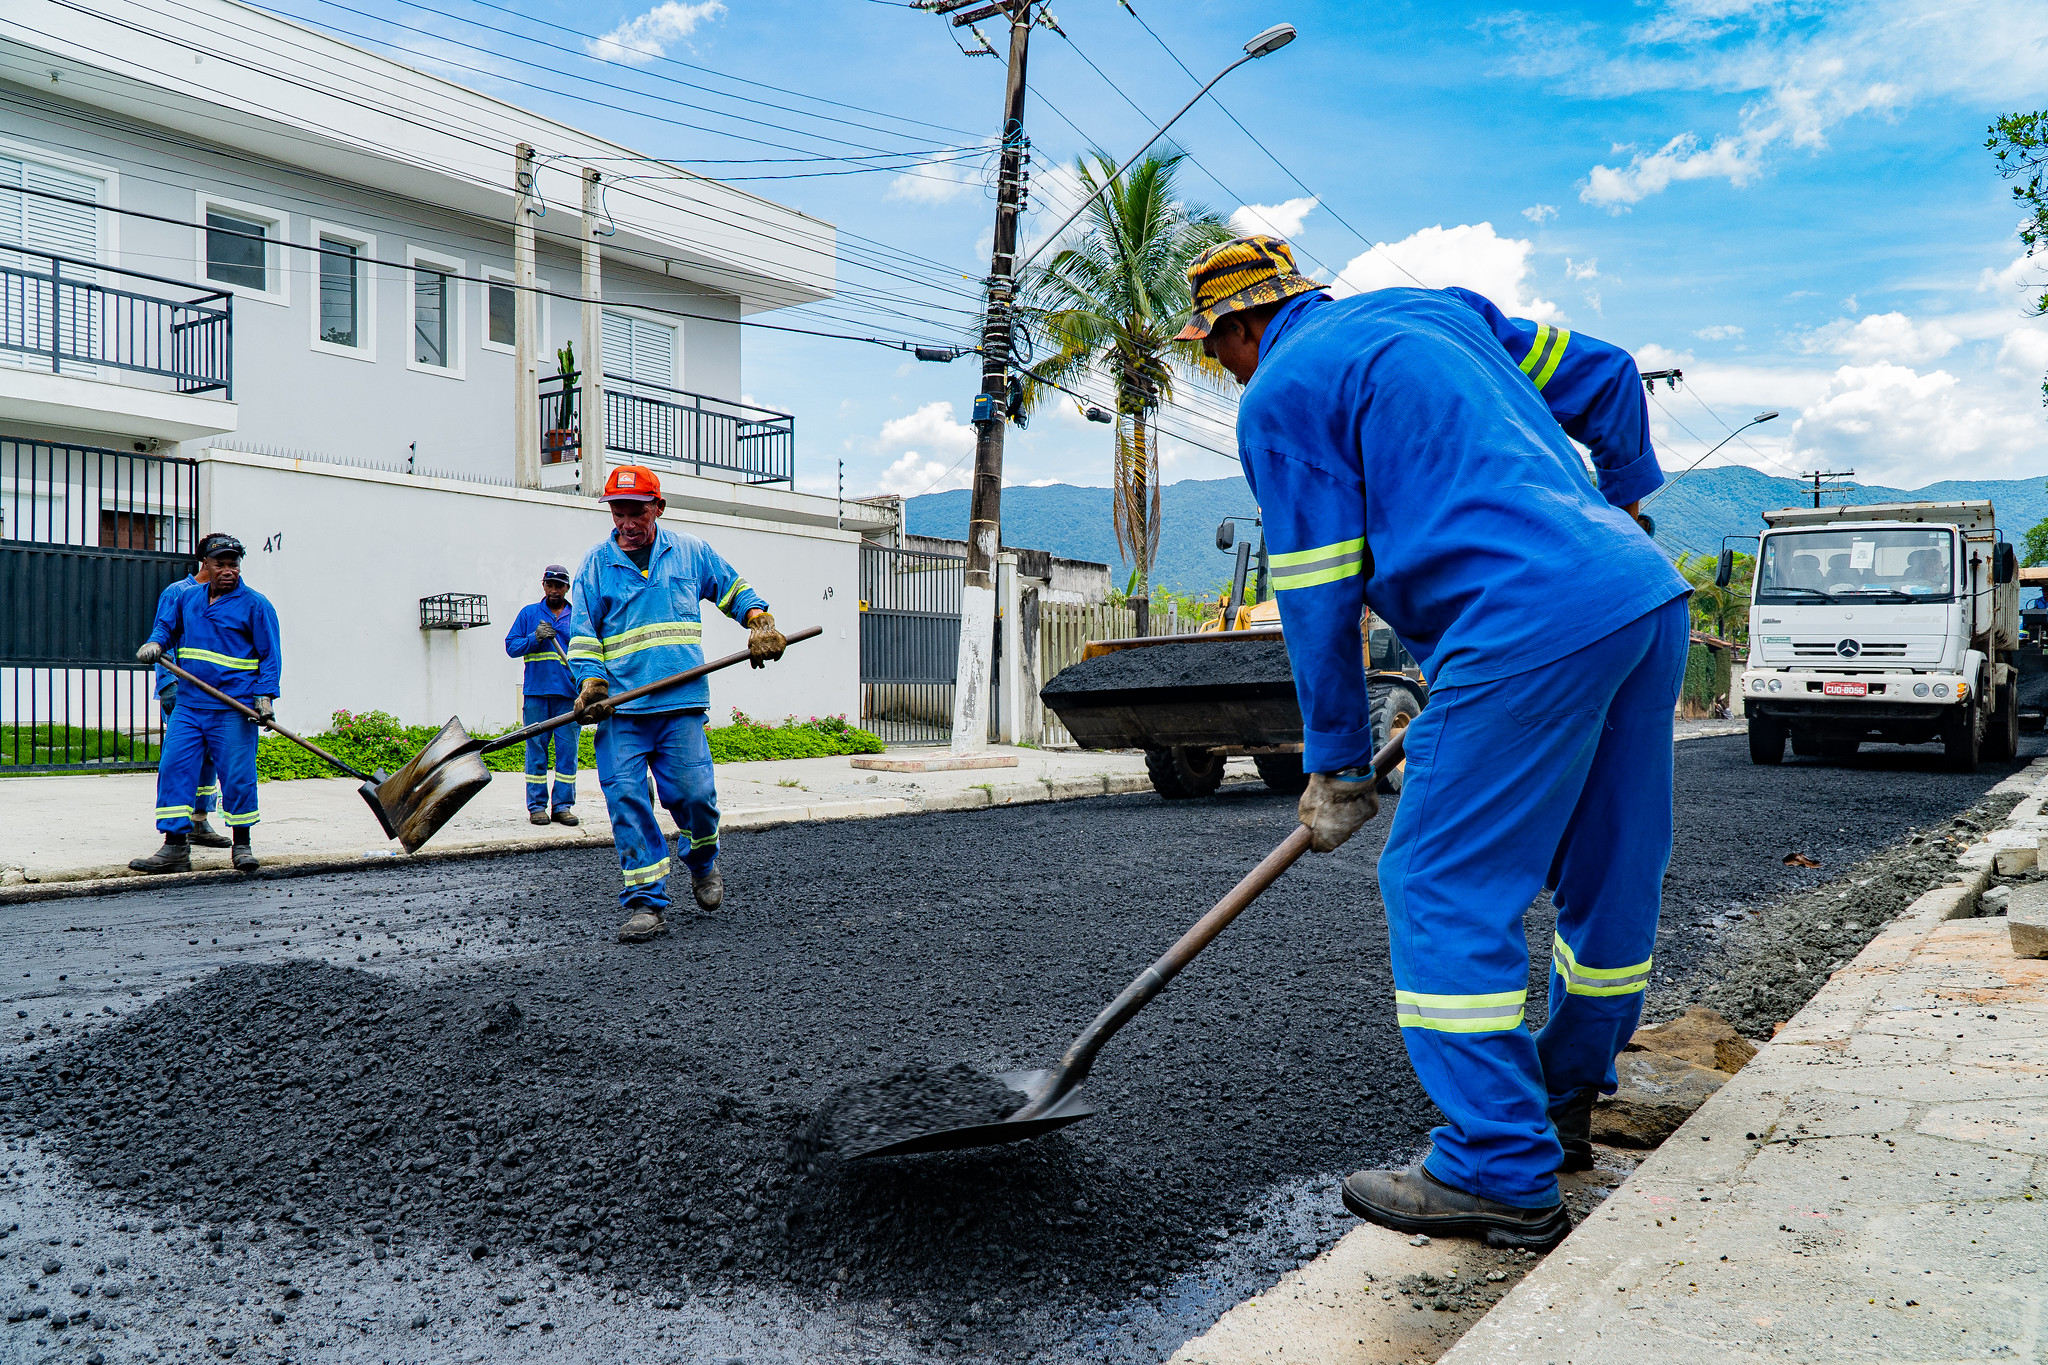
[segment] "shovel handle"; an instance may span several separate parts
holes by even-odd
[[[1298,826],[1171,947],[1124,990],[1068,1048],[1046,1089],[1010,1118],[1031,1118],[1054,1105],[1085,1080],[1100,1049],[1238,916],[1310,848],[1311,833],[1306,826]],[[1405,734],[1397,733],[1373,758],[1375,777],[1384,777],[1403,761]]]
[[[704,676],[710,673],[750,659],[750,651],[742,650],[607,699],[605,704],[613,707]],[[577,720],[577,712],[572,711],[515,730],[483,744],[476,752],[488,753],[504,749]],[[785,636],[786,644],[794,644],[822,634],[822,628],[816,626]]]
[[[262,727],[269,729],[306,749],[330,764],[362,781],[374,781],[371,776],[351,766],[320,747],[271,720],[266,720],[255,710],[191,674],[166,658],[161,658],[156,662],[183,681],[192,685],[233,708]]]

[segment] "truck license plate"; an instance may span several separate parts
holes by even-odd
[[[1824,696],[1864,697],[1868,695],[1868,684],[1863,682],[1837,681],[1826,681],[1824,685]]]

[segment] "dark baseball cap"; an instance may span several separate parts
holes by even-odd
[[[545,568],[542,576],[543,582],[554,581],[566,583],[571,582],[571,576],[566,568],[559,564],[551,564]]]
[[[239,558],[245,556],[245,548],[241,542],[232,535],[217,532],[208,534],[198,545],[198,556],[203,559],[223,555],[231,554]]]

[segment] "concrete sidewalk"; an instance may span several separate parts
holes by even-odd
[[[1016,756],[1017,767],[907,774],[855,770],[847,757],[722,764],[715,769],[723,829],[730,831],[800,821],[860,818],[1150,791],[1143,754],[995,748],[990,752]],[[122,773],[0,779],[0,828],[9,831],[0,858],[0,901],[85,888],[72,884],[138,877],[125,864],[159,844],[153,825],[155,774]],[[349,778],[261,783],[254,846],[267,867],[347,864],[406,854],[386,839]],[[528,824],[521,773],[499,773],[417,856],[467,856],[611,842],[611,830],[594,771],[579,774],[577,812],[584,822],[577,828]],[[194,878],[229,870],[227,850],[194,849]],[[1257,780],[1250,759],[1231,759],[1225,781]],[[665,811],[658,813],[665,831],[674,832]]]

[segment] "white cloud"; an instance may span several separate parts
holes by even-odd
[[[1996,370],[2000,375],[2024,379],[2037,385],[2048,372],[2048,327],[2035,326],[2011,330],[2004,337],[1996,360]]]
[[[1484,295],[1510,315],[1541,321],[1558,321],[1562,316],[1555,303],[1533,296],[1529,279],[1532,241],[1498,236],[1490,222],[1447,228],[1438,226],[1422,229],[1402,240],[1355,256],[1341,272],[1332,292],[1343,295],[1393,286],[1413,286],[1419,279],[1426,287],[1464,286]]]
[[[877,492],[910,496],[972,487],[973,472],[970,462],[943,463],[925,458],[913,449],[905,453],[884,471],[877,486]]]
[[[1567,256],[1565,264],[1567,278],[1577,281],[1588,280],[1600,277],[1596,257],[1582,262],[1575,262]]]
[[[923,204],[937,204],[950,202],[985,187],[990,181],[991,162],[988,155],[963,158],[957,153],[946,158],[921,163],[891,178],[885,198]]]
[[[1941,477],[2008,477],[2038,466],[2042,423],[2037,415],[1965,384],[1946,369],[1922,373],[1903,365],[1882,362],[1836,369],[1826,394],[1803,411],[1791,429],[1798,459],[1820,461],[1814,467],[1854,467],[1862,479],[1913,486]]]
[[[1739,338],[1744,335],[1745,329],[1738,325],[1725,324],[1711,326],[1694,331],[1694,335],[1702,340],[1719,341]]]
[[[1961,339],[1938,319],[1919,324],[1900,312],[1864,315],[1852,323],[1845,318],[1818,329],[1804,338],[1801,348],[1810,353],[1825,352],[1841,355],[1863,364],[1889,362],[1912,365],[1940,358],[1960,344]]]
[[[1723,177],[1738,189],[1760,173],[1759,155],[1768,140],[1747,133],[1740,137],[1722,137],[1703,149],[1697,136],[1688,131],[1673,138],[1652,154],[1637,153],[1624,168],[1611,168],[1601,163],[1592,168],[1579,196],[1582,202],[1619,211],[1680,181]]]
[[[975,434],[971,425],[956,421],[952,403],[943,400],[926,403],[911,413],[885,421],[870,447],[879,456],[897,456],[881,476],[877,492],[911,494],[971,486]]]
[[[1558,213],[1557,207],[1553,205],[1538,203],[1521,211],[1522,216],[1538,226],[1556,217]]]
[[[726,13],[726,6],[717,0],[700,0],[696,3],[682,3],[677,0],[666,0],[642,14],[621,24],[605,34],[585,42],[586,51],[595,58],[635,65],[645,65],[666,55],[669,48],[687,38],[705,21]]]
[[[1230,227],[1240,235],[1262,233],[1292,239],[1301,233],[1305,216],[1320,203],[1318,197],[1310,196],[1291,199],[1276,205],[1247,205],[1239,207],[1230,217]]]

